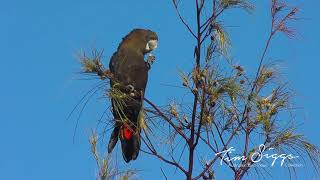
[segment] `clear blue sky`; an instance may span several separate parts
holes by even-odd
[[[91,128],[95,127],[96,121],[100,116],[107,105],[104,99],[94,99],[87,107],[80,121],[75,142],[72,142],[76,116],[67,122],[66,117],[86,90],[93,86],[91,82],[76,80],[82,77],[77,74],[79,70],[79,65],[75,58],[75,53],[82,48],[88,50],[93,47],[104,48],[107,61],[124,35],[135,27],[150,28],[158,33],[160,40],[159,48],[155,53],[157,60],[150,73],[147,96],[159,104],[170,102],[178,93],[175,88],[164,86],[160,83],[174,84],[178,82],[176,76],[178,67],[184,67],[192,61],[193,51],[192,40],[178,19],[173,8],[170,0],[153,1],[145,0],[134,1],[130,0],[119,0],[115,1],[101,0],[80,0],[76,1],[58,0],[53,1],[37,0],[1,0],[0,11],[0,47],[1,57],[0,84],[0,179],[16,180],[20,179],[37,180],[75,179],[82,180],[94,179],[97,170],[89,149],[88,138]],[[291,87],[297,92],[297,103],[303,107],[305,116],[298,132],[304,133],[314,144],[320,145],[319,135],[320,115],[319,107],[320,97],[319,71],[320,63],[318,59],[320,46],[319,1],[301,1],[294,2],[302,8],[301,17],[306,18],[295,24],[300,33],[295,40],[288,40],[282,36],[278,36],[273,47],[268,55],[268,59],[281,59],[284,63],[284,74],[291,83]],[[229,31],[232,41],[232,55],[236,61],[244,65],[248,71],[253,70],[261,53],[263,43],[266,39],[269,19],[266,15],[269,11],[267,7],[269,0],[259,1],[255,14],[251,15],[239,11],[235,11],[226,16],[225,25],[230,26]],[[161,178],[159,166],[166,167],[145,154],[140,154],[139,159],[127,167],[142,169],[139,173],[139,179]],[[184,10],[183,15],[191,17],[190,10]],[[218,177],[226,175],[218,170]],[[281,171],[275,171],[281,176]]]

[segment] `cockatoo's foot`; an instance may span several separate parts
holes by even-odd
[[[154,55],[150,53],[147,58],[147,62],[150,69],[151,67],[151,66],[154,62],[156,58],[155,57]]]
[[[126,88],[128,89],[130,93],[135,91],[135,88],[131,85],[127,85]]]

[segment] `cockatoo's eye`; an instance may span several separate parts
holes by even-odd
[[[157,48],[158,41],[156,40],[152,40],[148,41],[148,42],[146,46],[146,51],[151,51]]]

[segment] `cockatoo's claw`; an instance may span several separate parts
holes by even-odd
[[[127,85],[126,87],[129,91],[130,92],[134,92],[135,90],[135,88],[131,85]]]
[[[154,62],[156,58],[155,57],[154,55],[150,54],[149,54],[147,58],[147,62],[150,69],[151,67],[151,66]]]

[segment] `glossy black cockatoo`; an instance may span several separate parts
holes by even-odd
[[[153,50],[157,47],[158,38],[156,33],[152,31],[143,29],[134,29],[129,34],[124,37],[117,50],[111,58],[109,65],[110,70],[114,78],[110,80],[110,84],[111,88],[119,87],[120,92],[130,97],[125,100],[121,110],[119,110],[119,103],[116,102],[116,99],[111,97],[112,111],[115,120],[114,129],[110,137],[108,148],[108,153],[111,153],[119,138],[121,142],[122,154],[124,159],[127,163],[131,160],[135,160],[138,156],[140,148],[140,136],[139,119],[142,114],[143,98],[148,79],[148,72],[150,68],[150,62],[146,62],[144,59],[145,55]]]

